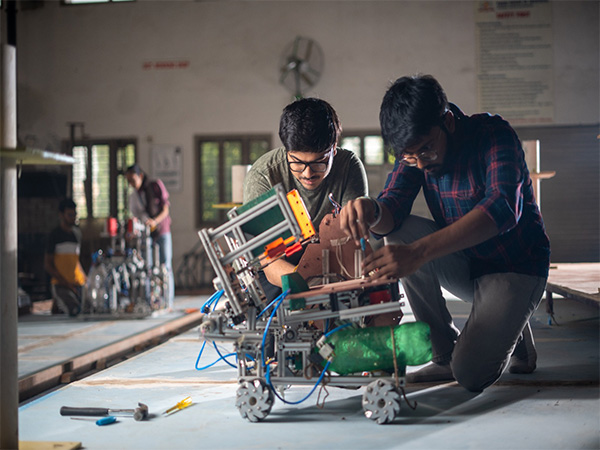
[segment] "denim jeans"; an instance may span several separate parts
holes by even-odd
[[[172,267],[172,257],[173,253],[172,244],[172,236],[170,232],[161,235],[154,239],[154,243],[159,247],[159,263],[160,265],[164,264],[168,273],[168,290],[165,294],[168,308],[173,308],[174,294],[175,290],[174,283],[174,277]]]

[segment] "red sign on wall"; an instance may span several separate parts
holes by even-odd
[[[169,60],[147,61],[143,62],[142,67],[145,71],[146,70],[185,69],[189,68],[190,64],[190,60],[181,59],[183,60]]]

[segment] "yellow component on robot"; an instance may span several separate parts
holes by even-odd
[[[307,239],[315,235],[315,230],[311,220],[310,216],[298,191],[295,189],[287,193],[287,200],[291,207],[297,222],[301,229],[304,239]]]

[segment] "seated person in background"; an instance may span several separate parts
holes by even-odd
[[[334,208],[328,197],[330,193],[335,201],[343,205],[349,200],[368,194],[367,178],[363,164],[353,152],[337,147],[342,130],[340,122],[335,111],[330,104],[323,100],[315,98],[306,98],[295,101],[284,108],[280,119],[279,136],[284,146],[273,150],[261,156],[252,166],[244,180],[243,199],[245,203],[263,194],[277,184],[282,184],[286,192],[297,189],[304,203],[317,232],[321,221],[325,215],[331,212]],[[274,299],[281,291],[281,276],[293,272],[303,252],[299,252],[288,259],[278,259],[266,267],[263,272],[270,285],[260,280],[268,299]]]
[[[53,311],[59,310],[71,316],[76,316],[81,311],[82,287],[86,282],[86,276],[79,260],[82,236],[81,231],[76,224],[77,218],[76,205],[72,199],[68,198],[61,201],[59,205],[59,225],[51,231],[47,239],[44,263],[45,270],[51,275],[51,290],[54,303]]]
[[[383,140],[395,153],[396,163],[379,198],[350,201],[340,214],[341,227],[357,241],[369,231],[386,236],[386,245],[364,259],[364,271],[374,278],[400,278],[416,319],[430,324],[433,350],[433,363],[406,377],[409,382],[456,380],[468,390],[478,392],[496,382],[507,368],[513,373],[529,373],[535,370],[537,356],[529,322],[543,295],[549,268],[550,246],[542,218],[534,197],[532,183],[518,137],[509,124],[500,117],[487,114],[466,115],[456,106],[448,102],[443,89],[432,76],[421,75],[399,78],[385,94],[380,113]],[[471,312],[460,334],[447,308],[440,286],[472,305]],[[434,221],[410,215],[413,201],[422,188]]]

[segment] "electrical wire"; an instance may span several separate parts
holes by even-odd
[[[257,315],[257,319],[261,317],[263,313],[264,313],[274,304],[278,301],[281,295],[277,297],[272,301]]]
[[[348,322],[333,329],[325,334],[324,335],[325,337],[329,337],[332,334],[342,329],[352,325],[352,322]]]
[[[226,358],[232,355],[236,355],[236,353],[231,353],[225,356],[223,356],[217,347],[216,343],[213,340],[213,345],[215,349],[221,360],[222,360],[228,364],[230,366],[234,368],[237,368],[237,365],[235,365],[229,362]]]
[[[213,306],[213,310],[216,309],[217,304],[219,300],[220,300],[224,293],[224,292],[223,288],[213,294],[203,305],[201,309],[202,312],[205,312],[210,311],[210,307]]]
[[[237,361],[237,353],[230,353],[223,355],[218,348],[215,342],[213,340],[213,345],[219,357],[212,363],[203,367],[197,367],[200,360],[205,347],[207,341],[204,341],[202,345],[201,349],[198,355],[195,365],[196,370],[203,370],[213,366],[218,362],[222,360],[232,367],[237,369],[237,366],[227,360],[228,357],[235,356]],[[224,293],[224,289],[216,292],[206,301],[202,307],[202,311],[210,310],[211,305],[213,307],[213,311],[215,310],[219,301]],[[246,356],[252,360],[255,359],[250,355],[246,354]]]
[[[201,348],[197,358],[195,366],[196,370],[203,370],[209,367],[210,367],[218,362],[218,360],[209,365],[205,366],[206,367],[199,368],[198,365],[207,341],[204,341]]]
[[[331,361],[328,361],[321,373],[317,381],[309,393],[305,397],[300,400],[291,402],[286,400],[279,395],[276,391],[270,379],[269,370],[266,371],[266,381],[268,385],[272,390],[274,394],[278,399],[287,404],[293,405],[301,403],[308,399],[311,396],[322,381],[327,371]]]
[[[203,370],[207,368],[211,367],[221,360],[225,361],[226,363],[235,368],[237,367],[228,361],[226,358],[236,354],[235,353],[231,353],[224,356],[221,353],[214,342],[213,343],[215,349],[219,355],[219,358],[212,363],[206,366],[199,368],[198,364],[202,355],[207,341],[205,340],[203,343],[197,358],[195,365],[196,370]],[[204,312],[210,311],[210,307],[213,306],[213,312],[216,308],[219,301],[224,293],[223,289],[214,293],[204,304],[201,310]]]
[[[206,369],[213,366],[218,362],[222,360],[234,368],[238,367],[229,362],[226,358],[233,356],[235,356],[237,362],[237,353],[234,352],[223,355],[221,353],[214,342],[213,343],[217,352],[220,356],[215,361],[203,367],[197,367],[200,360],[207,341],[204,341],[196,361],[195,368],[199,371]],[[246,357],[254,361],[254,358],[250,355],[246,354]]]
[[[269,327],[276,312],[279,307],[285,298],[290,292],[292,290],[288,289],[277,297],[272,303],[278,301],[270,315],[265,328],[261,345],[261,358],[262,366],[265,367],[266,365],[264,357],[264,350]]]
[[[261,356],[262,364],[265,369],[265,375],[266,383],[278,399],[287,404],[293,405],[301,403],[308,399],[311,396],[322,381],[332,361],[328,361],[322,371],[317,381],[309,393],[303,398],[297,401],[291,402],[286,400],[279,395],[276,390],[271,381],[270,375],[269,364],[266,363],[264,357],[264,350],[269,327],[277,310],[289,292],[289,290],[283,293],[274,301],[278,301],[271,314],[266,325],[263,335],[261,350]],[[348,323],[336,328],[327,334],[330,334],[340,329],[352,324]]]
[[[334,207],[334,217],[336,217],[340,212],[342,207],[341,206],[338,202],[334,200],[333,195],[334,194],[330,193],[328,194],[328,198],[331,203]]]
[[[277,398],[286,404],[295,405],[303,402],[310,397],[321,383],[332,361],[328,361],[322,371],[317,381],[309,393],[302,399],[293,402],[286,400],[279,395],[271,381],[269,366],[272,362],[266,363],[264,351],[269,328],[275,314],[283,301],[291,291],[288,289],[271,302],[261,313],[275,304],[267,322],[263,336],[261,348],[261,360],[262,364],[265,369],[265,376],[267,384]],[[237,357],[237,353],[231,353],[224,355],[220,352],[215,342],[213,342],[214,347],[219,357],[217,360],[203,367],[197,367],[202,355],[207,341],[204,341],[197,358],[195,365],[196,370],[203,370],[212,367],[218,362],[222,360],[232,367],[237,369],[237,366],[229,362],[227,358],[233,356]],[[213,307],[213,311],[224,292],[222,291],[217,292],[203,305],[203,309]],[[337,327],[327,333],[326,337],[341,329],[351,325],[350,322]],[[245,356],[253,359],[249,354]]]
[[[351,279],[354,278],[345,267],[343,264],[342,257],[342,253],[343,251],[341,245],[337,245],[335,249],[335,251],[336,259],[344,275]]]

